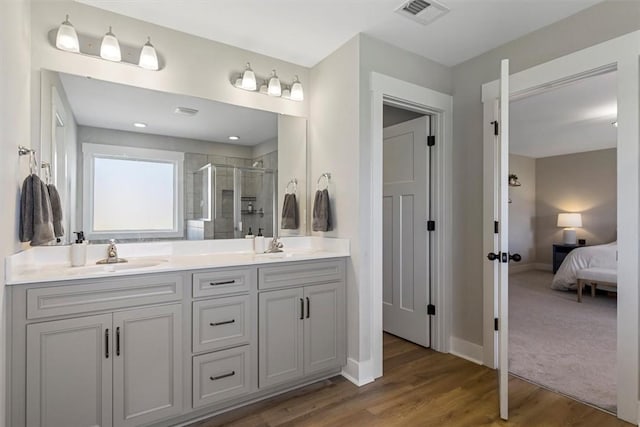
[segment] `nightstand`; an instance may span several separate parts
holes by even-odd
[[[563,261],[567,255],[569,253],[576,248],[580,247],[584,247],[587,245],[569,244],[560,243],[556,244],[553,244],[553,253],[552,257],[553,263],[553,273],[555,274],[559,268]]]

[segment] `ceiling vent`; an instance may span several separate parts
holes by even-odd
[[[186,107],[180,107],[180,106],[175,108],[174,113],[189,116],[195,116],[198,112],[199,110]]]
[[[449,12],[449,8],[438,2],[433,0],[426,1],[424,0],[412,0],[401,4],[395,11],[396,13],[413,20],[423,25],[426,25],[434,21]]]

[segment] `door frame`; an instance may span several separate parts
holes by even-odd
[[[617,417],[637,425],[639,419],[638,384],[639,380],[638,337],[637,331],[639,323],[638,308],[639,298],[638,285],[640,276],[637,261],[640,257],[639,231],[640,217],[640,151],[638,146],[640,135],[638,120],[640,113],[640,31],[636,31],[510,75],[510,94],[512,99],[538,92],[581,78],[610,70],[617,70],[618,129],[617,154],[618,167],[617,174],[617,216],[619,256],[618,261],[617,361]],[[493,120],[499,91],[499,80],[482,85],[482,98],[484,113],[484,162],[483,253],[489,253],[493,247],[493,190],[492,152],[494,142],[493,129],[489,122]],[[493,281],[494,268],[493,263],[486,261],[483,268],[483,353],[484,365],[496,368],[497,341],[493,323],[496,308]]]
[[[363,230],[365,241],[362,246],[369,255],[369,261],[365,262],[363,276],[369,278],[363,283],[370,283],[372,288],[370,304],[371,315],[370,336],[370,378],[374,379],[382,376],[383,370],[383,301],[382,297],[383,191],[383,105],[386,104],[431,115],[431,128],[436,137],[436,143],[432,150],[432,220],[436,220],[436,228],[432,236],[431,301],[436,307],[436,315],[431,318],[431,348],[441,352],[449,352],[449,347],[451,324],[451,300],[452,208],[452,96],[372,71],[370,78],[371,116],[370,130],[371,144],[368,148],[371,162],[370,175],[367,179],[370,183],[369,191],[370,225],[369,230]]]

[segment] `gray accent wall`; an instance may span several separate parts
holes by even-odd
[[[453,68],[453,106],[454,110],[453,149],[453,259],[462,261],[464,267],[453,269],[453,315],[452,336],[482,345],[482,304],[483,292],[482,279],[484,258],[482,237],[484,225],[482,215],[483,179],[483,112],[481,98],[481,85],[499,78],[500,59],[510,58],[510,70],[511,74],[611,39],[640,29],[640,1],[613,1],[609,0],[594,6],[458,65]]]
[[[608,243],[616,240],[617,222],[617,176],[616,149],[601,150],[535,159],[536,179],[536,259],[538,263],[552,264],[552,243],[562,242],[562,229],[557,227],[557,214],[561,212],[578,212],[582,214],[583,227],[576,230],[578,239],[586,239],[588,245]]]

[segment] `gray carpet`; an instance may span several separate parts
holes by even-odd
[[[549,288],[553,275],[549,272],[529,271],[509,276],[509,366],[512,373],[543,386],[615,413],[616,409],[616,298],[601,294],[592,299],[588,287],[583,298],[583,303],[577,303],[575,291],[556,291]]]

